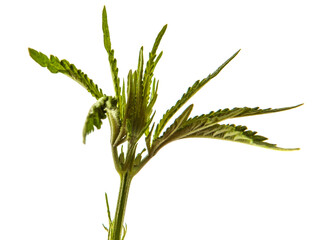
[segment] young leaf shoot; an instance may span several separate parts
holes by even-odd
[[[160,120],[155,124],[154,120],[155,113],[154,106],[157,98],[158,80],[154,76],[155,68],[162,56],[162,52],[157,53],[161,40],[167,29],[167,25],[163,26],[155,40],[146,64],[144,58],[144,50],[142,46],[139,52],[137,69],[129,71],[126,81],[121,82],[118,73],[117,60],[114,56],[115,52],[111,45],[106,8],[104,6],[102,14],[102,26],[104,47],[107,53],[114,89],[114,96],[108,96],[84,73],[66,60],[60,60],[52,55],[48,56],[29,47],[29,54],[40,66],[45,67],[52,73],[61,73],[73,79],[87,90],[97,101],[89,110],[83,129],[83,142],[86,143],[86,137],[96,129],[100,129],[104,119],[108,119],[111,131],[111,149],[115,167],[121,179],[119,193],[114,217],[111,216],[107,194],[105,196],[108,218],[108,224],[103,226],[108,233],[108,240],[119,240],[124,239],[127,229],[124,220],[129,191],[132,180],[148,162],[156,155],[158,151],[168,144],[176,140],[190,138],[208,138],[231,141],[275,150],[286,151],[298,150],[298,148],[283,148],[267,142],[267,138],[257,134],[257,132],[249,130],[244,126],[229,124],[222,124],[221,122],[228,119],[272,113],[289,110],[301,106],[301,104],[290,107],[261,109],[257,107],[243,107],[230,109],[226,108],[213,111],[203,115],[190,117],[194,104],[188,106],[170,123],[174,116],[185,104],[191,98],[207,83],[216,76],[236,57],[240,50],[236,52],[213,72],[201,80],[197,80],[192,86],[188,88],[174,106],[168,108]],[[145,141],[146,149],[137,149],[138,141]]]

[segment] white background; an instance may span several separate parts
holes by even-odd
[[[87,92],[71,79],[59,74],[52,74],[35,63],[28,55],[28,47],[69,60],[86,73],[108,94],[114,94],[107,58],[103,45],[101,25],[101,12],[104,4],[107,8],[112,41],[121,75],[125,77],[129,69],[136,67],[139,48],[143,45],[147,55],[159,30],[165,23],[169,25],[160,47],[164,54],[156,70],[156,75],[160,80],[156,119],[156,123],[167,108],[174,104],[194,81],[205,77],[241,47],[241,52],[220,74],[200,91],[190,102],[195,104],[193,115],[229,107],[282,107],[305,103],[303,107],[285,112],[231,120],[226,123],[244,124],[283,147],[301,147],[299,152],[278,152],[236,143],[199,139],[179,141],[167,146],[135,177],[131,188],[125,222],[128,226],[127,240],[215,239],[234,240],[335,240],[335,171],[333,114],[335,65],[334,29],[335,17],[331,1],[302,1],[292,0],[274,1],[182,0],[100,1],[74,0],[40,1],[36,0],[24,1],[2,1],[0,8],[1,43],[0,48],[1,90],[0,177],[0,240],[77,240],[107,239],[107,234],[100,223],[108,223],[103,192],[109,193],[112,212],[115,207],[119,181],[113,166],[109,143],[109,126],[105,123],[101,129],[88,136],[86,145],[82,144],[81,131],[89,108],[95,101]]]

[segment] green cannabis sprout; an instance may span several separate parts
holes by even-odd
[[[111,44],[106,10],[104,6],[102,14],[102,25],[104,45],[107,52],[114,86],[115,96],[108,96],[84,73],[66,60],[60,60],[53,55],[49,57],[29,47],[29,55],[40,65],[47,68],[51,73],[62,73],[73,79],[85,88],[97,101],[89,110],[83,129],[83,142],[85,143],[88,134],[101,127],[103,119],[108,118],[111,129],[111,137],[110,142],[115,169],[120,174],[120,189],[114,218],[111,217],[107,195],[105,194],[109,224],[103,227],[108,231],[108,240],[117,240],[124,239],[126,232],[126,228],[124,224],[124,219],[130,185],[133,178],[161,148],[173,141],[186,138],[210,138],[238,142],[275,150],[291,151],[299,148],[281,148],[273,144],[266,142],[267,138],[256,134],[256,132],[248,130],[246,126],[237,126],[233,124],[219,124],[222,120],[241,117],[278,112],[295,108],[301,105],[274,109],[266,109],[243,107],[244,108],[223,109],[198,116],[190,117],[193,105],[189,105],[167,128],[168,123],[190,98],[221,71],[239,52],[235,53],[215,71],[204,79],[196,81],[181,97],[176,104],[167,110],[157,125],[153,121],[155,113],[153,108],[157,98],[158,81],[154,76],[154,70],[162,55],[161,51],[157,56],[157,50],[168,25],[165,25],[158,34],[146,64],[144,64],[143,47],[139,50],[138,65],[135,71],[130,70],[127,77],[127,82],[123,81],[121,86],[116,59]],[[138,142],[143,137],[146,145],[145,149],[137,151]]]

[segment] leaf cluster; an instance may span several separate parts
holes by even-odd
[[[216,76],[236,57],[240,50],[236,52],[213,72],[201,80],[197,80],[192,86],[188,88],[175,105],[169,108],[156,125],[153,120],[155,114],[154,107],[157,97],[158,81],[154,76],[154,71],[164,52],[157,53],[162,38],[168,26],[164,25],[155,40],[146,62],[144,61],[143,47],[140,48],[136,70],[129,70],[127,78],[121,82],[118,72],[118,68],[114,50],[111,43],[106,8],[104,7],[102,13],[102,27],[104,43],[104,47],[107,53],[114,88],[115,96],[106,96],[98,86],[80,70],[66,60],[60,60],[52,55],[48,57],[42,53],[30,48],[29,49],[30,56],[40,65],[47,68],[51,73],[62,73],[73,79],[85,88],[97,101],[90,109],[85,122],[83,132],[83,141],[86,142],[86,136],[95,129],[100,129],[103,119],[108,118],[111,129],[111,145],[115,167],[119,173],[130,172],[132,176],[136,175],[142,168],[162,147],[176,140],[188,138],[208,138],[238,142],[270,149],[287,151],[292,150],[297,150],[297,148],[281,148],[273,144],[266,142],[267,138],[259,135],[254,131],[247,130],[246,126],[237,126],[233,124],[220,124],[223,120],[242,117],[279,112],[295,108],[299,106],[271,109],[251,108],[247,107],[228,109],[222,109],[198,116],[190,117],[193,108],[193,104],[186,107],[179,116],[175,117],[174,121],[169,126],[168,124],[191,97],[195,95],[203,86]],[[146,148],[137,153],[137,144],[144,134]],[[125,153],[123,147],[126,141],[127,150]],[[145,151],[146,155],[142,156]]]

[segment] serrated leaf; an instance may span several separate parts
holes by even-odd
[[[95,127],[100,130],[102,123],[102,119],[104,119],[108,116],[106,114],[106,110],[107,106],[109,109],[114,108],[112,107],[116,108],[116,100],[111,97],[104,96],[98,100],[95,104],[93,104],[89,111],[88,115],[87,115],[83,130],[83,139],[84,145],[86,142],[86,136],[92,132],[94,131],[94,127]]]
[[[140,49],[139,53],[138,64],[137,72],[138,74],[138,81],[143,81],[143,69],[144,64],[143,49],[143,45]],[[142,89],[143,87],[143,82],[142,83]]]
[[[236,118],[241,117],[253,116],[258,115],[279,112],[284,111],[296,108],[302,105],[303,104],[300,104],[295,106],[289,107],[278,108],[272,109],[273,108],[262,109],[258,108],[260,107],[251,108],[247,107],[239,108],[227,109],[229,108],[223,109],[221,109],[215,112],[210,112],[209,114],[205,114],[188,119],[184,124],[187,125],[191,124],[193,122],[198,122],[198,124],[202,123],[205,127],[222,121],[228,119]]]
[[[32,59],[34,60],[43,67],[47,67],[49,64],[49,59],[46,55],[31,48],[28,48],[29,53]]]
[[[98,99],[104,96],[104,95],[101,89],[85,74],[80,70],[76,68],[73,64],[70,64],[67,60],[63,60],[59,61],[59,59],[51,54],[49,59],[45,54],[44,54],[33,49],[29,48],[29,53],[33,60],[34,60],[40,65],[43,67],[47,67],[50,72],[53,73],[63,73],[77,82],[81,85],[97,99]]]
[[[124,108],[123,110],[124,105],[121,104],[122,100],[120,81],[118,74],[117,60],[114,56],[114,49],[111,48],[111,43],[109,29],[108,24],[108,20],[107,16],[106,7],[104,6],[102,14],[102,28],[103,32],[104,46],[107,52],[110,65],[111,73],[114,87],[115,95],[118,101],[121,120],[124,116]]]
[[[229,124],[224,125],[217,124],[200,131],[190,131],[185,128],[180,130],[180,132],[175,134],[177,135],[180,134],[178,139],[185,138],[209,138],[223,140],[238,142],[256,146],[270,149],[274,150],[287,151],[299,150],[299,148],[286,148],[276,147],[278,145],[265,142],[268,138],[258,135],[257,136],[257,132],[247,130],[247,127],[243,126],[236,126],[233,124],[229,125]]]
[[[196,81],[190,88],[188,88],[187,92],[183,94],[180,100],[178,100],[176,104],[168,110],[166,112],[163,116],[163,117],[158,124],[155,131],[154,135],[154,139],[158,138],[163,129],[167,123],[172,117],[189,99],[197,92],[207,83],[216,76],[217,76],[222,69],[238,54],[240,50],[239,50],[234,54],[227,60],[215,71],[207,77],[200,81],[200,80]]]
[[[162,136],[153,141],[152,148],[153,155],[157,153],[163,146],[173,141],[180,139],[194,137],[207,137],[217,139],[228,140],[240,142],[245,142],[252,145],[256,145],[277,150],[298,150],[296,149],[286,149],[277,147],[276,145],[264,142],[267,138],[257,135],[256,132],[246,131],[247,127],[243,126],[238,126],[233,130],[234,125],[220,125],[217,123],[225,119],[234,118],[255,115],[278,112],[295,108],[302,105],[302,104],[291,107],[287,107],[274,109],[268,108],[269,109],[249,108],[246,107],[242,108],[225,109],[198,116],[182,121],[178,126],[174,123],[164,132]]]
[[[151,53],[153,55],[155,55],[158,48],[161,40],[163,36],[164,35],[167,28],[167,24],[163,26],[163,27],[157,36],[154,43]]]
[[[164,25],[163,27],[158,34],[153,45],[153,47],[150,53],[149,54],[149,58],[146,64],[143,77],[143,105],[147,107],[148,112],[147,117],[151,116],[153,106],[157,98],[157,94],[158,80],[157,82],[155,78],[153,82],[152,80],[155,68],[163,53],[161,52],[156,58],[156,53],[162,38],[167,29],[167,25]]]
[[[108,25],[108,21],[106,8],[104,5],[102,15],[102,25],[103,35],[104,45],[107,52],[109,52],[111,49],[111,43],[109,29]]]
[[[83,139],[84,145],[86,142],[86,136],[92,132],[94,131],[94,127],[97,127],[95,128],[100,129],[102,124],[102,119],[105,119],[106,117],[106,113],[104,109],[105,108],[105,104],[107,100],[107,96],[103,96],[105,97],[100,98],[97,102],[93,104],[89,111],[88,115],[87,115],[83,130]]]

